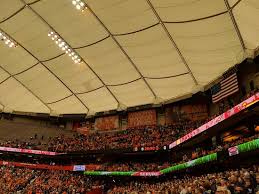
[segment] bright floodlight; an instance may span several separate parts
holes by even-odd
[[[51,33],[48,33],[48,37],[49,36],[51,40],[55,41],[55,42],[62,51],[65,51],[66,54],[71,57],[72,55],[72,60],[76,63],[80,62],[81,60],[79,56],[75,54],[75,51],[57,34],[53,32],[49,32]],[[10,43],[9,42],[9,40],[5,41],[7,42],[6,44]],[[9,47],[11,47],[14,45],[9,45]],[[76,60],[77,59],[79,60]]]

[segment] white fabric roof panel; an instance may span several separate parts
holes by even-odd
[[[71,93],[65,86],[64,87],[60,81],[56,78],[44,67],[40,64],[36,66],[23,73],[16,76],[17,79],[23,83],[38,96],[45,102],[48,103],[54,102],[67,96],[71,95]]]
[[[244,54],[239,40],[236,32],[233,26],[230,18],[228,14],[224,14],[217,17],[212,18],[204,20],[186,23],[178,24],[166,24],[167,28],[174,38],[179,48],[186,59],[188,64],[191,64],[190,67],[195,77],[200,85],[208,83],[219,76],[230,67],[240,62],[244,59]]]
[[[44,63],[47,67],[59,77],[74,93],[78,93],[87,92],[93,90],[102,86],[102,84],[100,81],[86,65],[85,63],[82,63],[78,65],[74,64],[71,58],[66,55],[63,55],[59,57]]]
[[[0,13],[0,23],[5,20],[9,17],[15,12],[25,6],[24,5],[20,0],[1,0]]]
[[[95,19],[93,15],[86,11],[82,13],[80,12],[76,12],[71,5],[71,1],[67,0],[58,0],[52,1],[42,1],[31,6],[40,14],[44,16],[44,18],[72,47],[80,47],[91,44],[107,36],[108,34],[103,28]],[[66,22],[60,22],[64,20]]]
[[[16,49],[8,48],[4,44],[0,44],[1,62],[1,66],[5,68],[6,70],[12,74],[16,74],[21,72],[29,68],[39,62],[26,51],[21,47],[17,47]]]
[[[118,105],[118,104],[114,98],[112,97],[107,89],[103,87],[92,92],[77,95],[87,106],[90,110],[91,113],[100,112],[108,110],[113,110],[117,109]]]
[[[169,76],[176,75],[188,72],[185,66],[180,57],[162,28],[161,25],[158,25],[142,32],[116,37],[132,59],[138,67],[142,74],[146,77],[165,77]]]
[[[99,43],[85,48],[76,50],[86,61],[92,68],[103,80],[107,85],[112,85],[125,83],[139,78],[138,74],[125,56],[111,38],[109,38]]]
[[[176,22],[193,20],[206,17],[213,15],[218,14],[222,12],[227,11],[227,9],[225,5],[224,0],[215,0],[211,1],[205,0],[165,0],[161,1],[155,0],[151,0],[152,3],[155,8],[163,21]]]
[[[126,33],[139,30],[145,28],[158,22],[155,16],[145,0],[127,0],[123,1],[113,0],[106,1],[100,0],[89,0],[86,2],[90,5],[97,15],[105,24],[112,33],[117,34]]]
[[[50,113],[50,110],[39,100],[33,95],[24,87],[18,82],[15,79],[11,78],[6,81],[0,85],[0,101],[5,107],[3,108],[10,110],[20,111],[25,112],[49,113]]]
[[[149,104],[153,102],[154,100],[154,98],[152,94],[145,84],[143,80],[139,80],[134,82],[126,84],[127,85],[116,86],[110,87],[111,91],[118,97],[120,103],[127,106],[127,107],[131,107],[143,104]]]
[[[58,113],[67,114],[76,114],[87,113],[88,111],[80,101],[73,95],[73,96],[68,97],[61,101],[59,101],[55,103],[49,104],[49,106],[51,109],[53,113],[55,113],[60,114]]]
[[[0,40],[0,108],[6,110],[60,114],[86,113],[90,115],[97,112],[129,107],[146,104],[161,102],[161,103],[183,98],[201,90],[220,76],[228,69],[248,57],[255,57],[259,47],[259,25],[257,21],[259,17],[259,0],[228,0],[230,7],[234,6],[232,10],[234,18],[232,18],[225,0],[216,0],[212,1],[204,0],[165,0],[161,1],[151,0],[112,0],[108,1],[96,0],[90,0],[86,1],[88,8],[82,12],[76,10],[72,4],[72,0],[38,0],[25,0],[29,5],[24,4],[19,0],[2,0],[0,4],[0,30],[4,31],[20,44],[15,48],[8,48]],[[47,35],[52,30],[58,33],[83,59],[82,63],[74,64],[70,57],[64,54]]]
[[[154,91],[158,96],[164,100],[169,100],[173,98],[177,98],[188,94],[191,94],[193,90],[194,91],[197,92],[197,90],[195,90],[196,85],[194,83],[190,75],[188,74],[185,75],[162,79],[149,79],[147,80],[150,85],[154,90]]]
[[[16,15],[6,22],[0,24],[0,27],[13,37],[18,42],[33,54],[40,60],[45,60],[58,55],[63,52],[58,48],[56,44],[53,44],[53,41],[47,36],[51,29],[45,24],[27,7]],[[48,51],[45,50],[48,49]]]
[[[245,0],[247,1],[242,1],[237,5],[233,11],[234,17],[235,17],[243,39],[246,47],[251,53],[255,48],[259,49],[258,45],[259,39],[259,21],[258,23],[259,17],[259,1],[257,0]]]

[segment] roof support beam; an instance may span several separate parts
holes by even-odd
[[[58,37],[60,37],[72,48],[70,44],[53,28],[41,15],[37,12],[28,4],[23,0],[20,0],[25,4],[26,4],[29,9],[44,23],[52,30],[60,36]],[[114,99],[118,104],[119,107],[119,101],[115,95],[113,94],[109,88],[100,77],[91,67],[83,58],[84,57],[82,57],[77,53],[80,57],[84,63],[95,75],[105,87]],[[66,86],[75,96],[82,104],[86,107],[86,106],[74,92]],[[61,80],[55,75],[61,82],[65,85],[62,81],[63,80]],[[87,107],[88,111],[89,113],[89,110]],[[52,71],[50,70],[49,70],[50,72]],[[54,74],[53,71],[52,74]]]
[[[148,88],[151,92],[155,99],[157,98],[157,96],[154,91],[148,83],[138,68],[130,57],[117,40],[111,32],[101,20],[89,6],[86,2],[87,10],[88,10],[93,14],[98,21],[104,28],[108,33],[113,40],[119,48],[129,61],[138,73]]]
[[[33,92],[19,80],[8,71],[0,65],[0,69],[2,69],[4,71],[8,74],[9,74],[9,77],[8,78],[12,77],[14,79],[18,82],[26,89],[34,96],[44,105],[50,110],[51,113],[51,109],[48,105],[48,103],[47,105],[44,101],[43,102],[39,96],[38,96]]]
[[[182,61],[187,69],[193,80],[196,86],[197,84],[198,86],[198,83],[196,79],[187,62],[180,50],[173,38],[171,34],[169,32],[164,23],[160,17],[156,10],[150,1],[151,0],[146,0],[151,9],[158,20],[166,33],[172,44],[174,48],[175,48],[179,55]]]
[[[246,49],[243,38],[240,31],[234,16],[233,13],[233,11],[229,4],[228,0],[224,0],[226,6],[232,22],[238,37],[241,45],[244,52],[245,53],[246,53]],[[238,4],[240,2],[239,0]]]

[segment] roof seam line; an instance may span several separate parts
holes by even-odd
[[[151,92],[155,99],[157,96],[151,87],[145,79],[140,71],[133,61],[126,52],[117,40],[106,26],[101,20],[90,7],[87,3],[86,5],[88,9],[99,22],[109,34],[110,36],[119,48],[129,61],[141,77],[141,78],[144,82],[148,88]]]
[[[75,93],[75,94],[80,95],[90,93],[94,91],[98,90],[106,86],[103,86],[105,85],[98,87],[94,89],[88,91]]]
[[[233,25],[239,39],[241,45],[244,52],[245,53],[246,53],[246,49],[244,41],[238,26],[235,18],[233,14],[232,9],[229,4],[228,0],[224,0],[225,4],[227,9]],[[240,2],[242,0],[238,1]]]
[[[31,69],[41,63],[39,62],[37,62],[37,63],[22,71],[12,75],[15,76],[16,76],[21,74]]]
[[[189,74],[189,72],[184,72],[186,73],[183,73],[175,75],[160,77],[144,77],[147,79],[167,79],[181,76]]]
[[[124,33],[120,33],[114,34],[114,33],[111,35],[116,36],[121,36],[133,34],[147,30],[156,26],[159,25],[159,22],[158,22],[154,24],[149,26],[135,31]]]
[[[212,15],[200,18],[190,20],[182,21],[161,21],[164,23],[169,23],[167,24],[173,23],[177,24],[182,23],[186,23],[199,21],[208,19],[222,15],[227,13],[229,11],[225,11]]]
[[[12,14],[6,18],[4,20],[0,21],[0,25],[1,24],[7,21],[16,15],[23,10],[26,6],[25,5],[19,9]]]
[[[167,35],[171,42],[174,47],[178,53],[178,54],[182,60],[185,66],[189,72],[196,86],[197,84],[198,86],[198,83],[189,66],[183,55],[178,47],[176,43],[169,32],[165,25],[158,14],[154,7],[150,1],[151,0],[146,0],[148,4],[151,8],[154,14],[157,18]]]
[[[54,104],[61,101],[66,99],[74,95],[72,94],[70,95],[69,95],[65,97],[55,101],[51,102],[46,102],[46,104]]]
[[[13,76],[10,75],[2,81],[1,80],[0,85],[6,81]]]
[[[76,50],[76,49],[80,49],[84,48],[89,47],[103,41],[107,39],[108,37],[109,39],[109,35],[105,37],[92,43],[82,46],[78,47],[71,47]]]

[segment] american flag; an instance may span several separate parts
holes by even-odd
[[[215,103],[233,94],[239,90],[237,76],[235,72],[227,77],[225,77],[222,81],[211,88],[212,98],[213,103]]]

